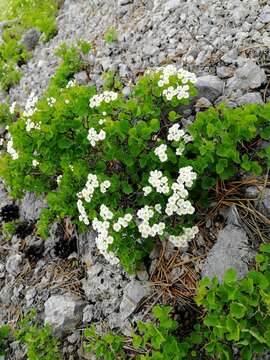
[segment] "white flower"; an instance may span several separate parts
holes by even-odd
[[[169,192],[170,191],[168,183],[168,178],[165,176],[163,176],[162,172],[157,170],[153,170],[155,171],[150,171],[150,176],[148,180],[149,183],[156,189],[158,193],[163,193],[165,194]]]
[[[184,136],[185,135],[185,131],[181,129],[179,124],[175,124],[169,128],[167,139],[170,141],[175,141],[179,142]]]
[[[92,108],[99,107],[102,102],[104,102],[108,103],[117,99],[118,95],[118,94],[112,91],[104,91],[103,93],[95,95],[90,99],[89,106]]]
[[[144,188],[142,189],[144,193],[144,197],[145,196],[149,195],[152,191],[152,187],[150,186],[144,186],[146,187],[142,187]]]
[[[192,240],[196,235],[199,231],[198,227],[196,226],[194,226],[190,228],[184,228],[183,230],[183,234],[179,236],[171,235],[169,237],[169,241],[176,247],[181,248],[185,248],[188,246],[188,242]]]
[[[76,84],[76,79],[72,79],[67,83],[66,88],[70,88],[75,87],[77,83]]]
[[[90,223],[86,213],[86,211],[84,207],[81,199],[78,199],[77,203],[77,207],[80,214],[79,219],[80,221],[84,222],[85,225],[89,225],[89,223]]]
[[[34,94],[36,93],[32,92],[31,93],[28,99],[27,100],[23,114],[23,116],[27,117],[31,117],[36,111],[36,104],[38,100],[38,97]]]
[[[16,101],[14,101],[10,107],[9,110],[11,115],[12,114],[13,115],[15,111],[16,103]]]
[[[113,226],[113,230],[117,232],[119,232],[121,229],[121,225],[119,223],[115,223]]]
[[[106,205],[102,204],[100,207],[100,216],[105,220],[111,220],[113,218],[113,214]]]
[[[39,160],[38,162],[35,158],[32,162],[32,164],[35,168],[36,167],[39,165]]]
[[[108,180],[106,180],[100,184],[100,189],[102,193],[106,193],[108,188],[111,186],[111,182]]]
[[[65,101],[65,104],[69,104],[70,102],[67,98]]]
[[[52,97],[48,98],[47,97],[47,102],[50,107],[53,107],[56,102],[56,99]]]
[[[168,157],[166,152],[167,150],[167,146],[166,144],[162,144],[154,150],[155,155],[157,155],[158,156],[160,161],[163,162],[167,161]]]
[[[90,128],[88,132],[88,134],[87,138],[89,141],[91,145],[91,146],[95,147],[97,142],[104,140],[106,137],[106,132],[104,130],[100,130],[99,134],[94,128]]]
[[[157,212],[161,213],[162,208],[161,204],[156,204],[154,207]]]
[[[10,155],[13,160],[17,160],[19,156],[15,149],[14,150],[13,143],[13,139],[11,135],[9,133],[9,141],[7,143],[7,151]]]

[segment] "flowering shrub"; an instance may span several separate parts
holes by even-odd
[[[175,125],[171,128],[174,113],[167,116],[168,111],[180,105],[188,103],[188,96],[195,94],[194,84],[196,80],[194,75],[182,70],[178,70],[172,65],[151,72],[139,80],[128,99],[119,93],[107,90],[97,95],[94,88],[79,86],[73,81],[64,76],[60,82],[61,88],[55,85],[55,78],[44,99],[38,101],[34,94],[31,95],[19,120],[10,126],[10,139],[7,145],[8,154],[2,159],[1,173],[16,195],[20,195],[22,189],[47,193],[48,208],[40,219],[69,216],[82,230],[91,225],[97,232],[96,244],[102,254],[113,264],[121,262],[128,271],[133,271],[152,247],[157,238],[167,238],[181,248],[186,248],[198,230],[193,224],[193,214],[195,210],[188,198],[190,189],[197,177],[191,166],[179,166],[179,155],[192,139],[186,130],[181,129]]]

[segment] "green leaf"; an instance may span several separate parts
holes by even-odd
[[[235,283],[236,281],[236,270],[234,269],[228,269],[224,275],[223,278],[223,280],[225,284],[230,284],[228,285]]]
[[[247,309],[243,304],[237,303],[232,303],[230,306],[230,313],[232,317],[239,319],[244,317],[246,313]]]

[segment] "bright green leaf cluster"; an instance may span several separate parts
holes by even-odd
[[[19,330],[16,331],[14,335],[17,340],[23,343],[27,346],[27,356],[28,360],[37,360],[41,359],[48,360],[61,360],[61,356],[58,348],[59,344],[57,339],[53,336],[51,327],[46,324],[45,326],[41,327],[38,326],[35,320],[36,315],[36,311],[32,310],[22,319],[19,325]]]
[[[206,314],[204,320],[204,324],[208,330],[208,336],[205,348],[206,352],[218,359],[225,360],[233,359],[233,353],[232,348],[238,348],[241,353],[241,359],[246,360],[252,359],[253,353],[260,353],[270,347],[270,245],[262,244],[259,252],[256,257],[257,265],[257,270],[251,270],[246,277],[240,280],[237,279],[235,270],[231,269],[226,272],[222,284],[218,284],[217,277],[212,280],[205,278],[200,282],[197,298],[197,303],[205,308]]]
[[[9,335],[10,328],[7,324],[6,325],[2,325],[0,328],[0,356],[1,356],[5,355],[6,349],[6,342]]]

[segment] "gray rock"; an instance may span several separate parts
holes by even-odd
[[[244,230],[238,226],[232,225],[227,225],[224,229],[219,232],[217,240],[215,244],[209,253],[204,263],[202,270],[202,277],[206,276],[212,278],[217,275],[219,282],[222,282],[223,274],[230,268],[235,268],[237,272],[238,277],[241,278],[247,274],[248,270],[248,266],[247,264],[250,259],[251,255],[251,251],[248,244],[248,239],[246,234]]]
[[[6,305],[10,305],[11,303],[12,292],[12,288],[10,283],[7,283],[1,288],[0,293],[0,303]]]
[[[198,108],[201,109],[206,109],[210,107],[211,106],[212,106],[211,102],[207,99],[203,97],[201,98],[197,101],[195,105],[197,109]]]
[[[252,92],[254,93],[249,93],[245,94],[236,100],[237,104],[241,106],[242,105],[254,103],[255,104],[262,104],[264,103],[261,95],[259,92]]]
[[[82,71],[80,72],[75,74],[74,77],[76,80],[76,82],[80,85],[87,85],[89,81],[89,78],[87,73],[85,72],[87,71]]]
[[[143,53],[147,56],[152,56],[159,52],[159,48],[158,47],[153,45],[149,43],[147,44],[145,44],[143,48]]]
[[[236,50],[235,48],[229,51],[225,54],[222,56],[221,60],[226,64],[235,64],[237,62],[238,54],[237,48]]]
[[[118,0],[118,6],[122,6],[130,4],[132,4],[134,0]]]
[[[227,87],[230,89],[235,90],[240,89],[244,90],[255,89],[261,86],[266,80],[266,76],[264,70],[257,65],[254,61],[250,60],[249,60],[245,62],[245,64],[238,69],[237,70],[234,77],[228,80]]]
[[[41,33],[35,29],[29,29],[22,37],[21,42],[26,48],[28,51],[32,51],[37,46]]]
[[[230,67],[224,66],[222,66],[217,68],[217,75],[218,77],[224,79],[222,78],[227,78],[232,77],[234,73],[234,69],[233,69]]]
[[[78,244],[78,252],[81,260],[86,266],[88,268],[93,265],[94,261],[95,258],[93,254],[96,250],[96,242],[95,244],[96,233],[92,230],[91,230],[86,233],[80,234],[79,233]]]
[[[6,266],[6,270],[9,274],[13,276],[17,276],[20,272],[22,267],[23,259],[22,255],[18,254],[14,254],[16,255],[12,255],[7,259]]]
[[[259,18],[259,22],[260,21],[265,24],[269,24],[270,22],[270,6],[268,5],[266,5],[262,10],[261,14]]]
[[[64,295],[53,295],[44,303],[45,309],[45,323],[49,323],[53,328],[56,333],[63,333],[73,331],[78,324],[82,321],[83,313],[83,309],[86,304],[80,299],[71,294],[66,294]]]
[[[22,203],[20,209],[20,214],[23,219],[23,220],[30,221],[34,221],[38,220],[39,217],[42,210],[42,209],[46,207],[46,202],[45,204],[44,196],[37,197],[34,193],[27,192],[22,201]]]
[[[223,93],[224,84],[222,80],[221,81],[218,77],[211,75],[205,75],[207,76],[198,77],[197,81],[196,86],[199,92],[199,96],[207,99],[212,102],[217,98]]]
[[[2,180],[0,178],[0,206],[1,208],[7,205],[13,204],[12,203],[12,201],[10,197],[9,197],[7,192],[4,186],[4,184]]]
[[[171,11],[175,10],[175,9],[181,5],[181,0],[170,0],[166,2],[164,8],[164,10],[168,12]]]
[[[128,318],[134,311],[141,300],[151,294],[151,290],[147,282],[141,282],[134,280],[127,285],[127,286],[124,291],[124,296],[122,301],[120,305],[120,316],[122,321]]]

